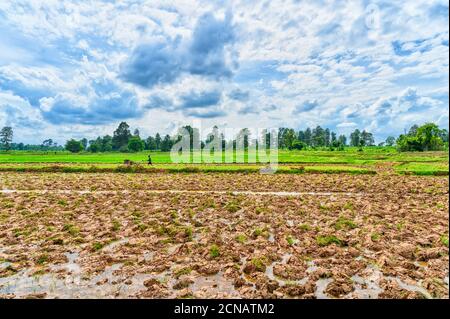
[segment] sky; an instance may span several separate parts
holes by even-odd
[[[139,129],[143,137],[158,132],[171,134],[179,125],[199,123],[205,128],[217,124],[220,128],[269,127],[290,127],[298,129],[320,125],[346,135],[356,128],[372,131],[378,143],[390,135],[398,136],[415,123],[435,122],[443,128],[449,124],[449,2],[440,0],[381,1],[272,0],[268,1],[242,0],[238,1],[198,0],[152,1],[125,0],[121,1],[14,0],[0,2],[0,126],[13,126],[15,142],[38,143],[49,137],[61,144],[70,138],[94,138],[100,135],[111,134],[122,120]]]

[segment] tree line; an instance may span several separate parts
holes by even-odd
[[[64,147],[55,142],[51,139],[47,139],[42,142],[42,144],[37,145],[33,144],[15,143],[12,142],[13,138],[13,129],[9,126],[4,126],[0,131],[0,150],[4,150],[7,151],[11,150],[30,151],[60,151],[64,150]]]
[[[63,148],[51,139],[46,139],[41,145],[32,145],[20,143],[12,143],[13,131],[11,127],[3,127],[0,133],[0,149],[5,150],[31,150],[60,151],[65,149],[75,153],[83,151],[94,152],[139,152],[145,150],[166,152],[171,150],[172,146],[183,138],[181,133],[171,136],[167,134],[162,136],[158,133],[145,139],[141,138],[139,130],[135,129],[132,134],[129,124],[122,121],[112,135],[100,136],[93,140],[83,138],[79,140],[73,139],[68,140]],[[300,150],[308,148],[315,149],[343,150],[347,146],[359,147],[362,151],[362,147],[375,145],[373,134],[364,130],[355,129],[348,137],[344,134],[339,135],[327,128],[317,127],[296,131],[291,128],[278,128],[278,145],[279,149]],[[399,151],[430,151],[448,148],[448,130],[439,128],[435,123],[427,123],[421,126],[414,125],[406,132],[397,138],[390,136],[384,141],[377,146],[396,146]],[[216,137],[221,138],[222,148],[231,147],[236,147],[237,143],[243,143],[244,148],[248,148],[252,141],[249,130],[245,128],[241,130],[233,140],[227,141],[216,125],[205,140],[200,142],[198,147],[202,148]],[[199,136],[198,129],[185,125],[182,129],[189,133],[191,144],[191,149],[195,149],[194,136]],[[270,144],[271,133],[265,130],[265,137],[266,147],[269,148]]]

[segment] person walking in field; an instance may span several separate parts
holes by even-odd
[[[150,153],[148,156],[148,165],[152,165],[152,161]]]

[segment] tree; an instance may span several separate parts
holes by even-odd
[[[325,146],[329,146],[330,144],[330,131],[327,127],[324,132],[325,144]]]
[[[441,137],[441,131],[437,125],[433,123],[426,123],[417,129],[416,137],[421,141],[424,151],[438,150],[442,148],[443,144]]]
[[[335,132],[331,132],[331,145],[335,145],[337,142],[337,134]]]
[[[385,145],[388,146],[393,146],[395,143],[395,137],[391,136],[389,136],[386,138]]]
[[[155,140],[156,150],[160,150],[161,149],[161,145],[162,141],[161,137],[159,133],[156,133]]]
[[[304,142],[297,140],[295,140],[292,144],[290,148],[288,149],[293,150],[301,150],[305,148],[306,148],[306,144]]]
[[[53,140],[51,139],[46,139],[48,140],[44,140],[42,143],[43,150],[44,149],[48,149],[52,147],[53,145]]]
[[[11,149],[11,145],[13,137],[13,131],[12,127],[6,126],[5,128],[4,126],[0,132],[0,143],[1,147],[7,151],[8,151]]]
[[[122,149],[123,150],[128,144],[128,142],[131,136],[132,136],[130,131],[129,126],[126,122],[121,122],[118,127],[114,132],[112,140],[112,146],[114,150],[118,150]]]
[[[280,148],[286,148],[288,149],[292,147],[292,143],[296,140],[297,140],[297,135],[293,129],[287,128],[280,128],[279,130],[278,139],[278,143]]]
[[[156,144],[156,139],[154,137],[150,136],[146,139],[145,145],[145,149],[150,150],[155,150],[157,149]]]
[[[100,137],[96,139],[98,140],[93,140],[89,141],[89,145],[88,150],[91,152],[95,153],[100,152],[102,148],[101,147],[101,139]]]
[[[365,131],[364,129],[360,136],[360,145],[363,146],[372,146],[374,145],[374,141],[373,134]]]
[[[309,127],[305,130],[304,135],[304,141],[308,146],[312,146],[312,133],[310,128]]]
[[[301,130],[298,132],[297,139],[300,141],[306,143],[305,138],[305,132]]]
[[[166,152],[170,151],[173,145],[173,142],[169,135],[166,135],[162,141],[161,142],[161,148],[160,146],[161,151]]]
[[[191,150],[198,149],[198,147],[200,147],[199,143],[200,139],[200,134],[198,128],[194,128],[189,125],[181,127],[178,131],[178,135],[176,137],[175,143],[179,142],[182,138],[186,131],[188,132],[189,136],[190,144],[190,148]]]
[[[338,141],[340,145],[345,146],[347,145],[347,137],[345,135],[341,135],[338,137]]]
[[[361,134],[359,130],[360,129],[355,129],[350,135],[350,145],[353,146],[359,147],[360,146],[361,136],[360,136]]]
[[[73,139],[72,139],[68,141],[67,140],[65,147],[65,149],[73,153],[77,153],[82,151],[83,150],[83,146],[81,142]]]
[[[113,150],[112,137],[108,135],[105,135],[101,140],[101,151],[104,152],[109,152]]]
[[[440,132],[439,136],[442,140],[444,143],[448,143],[449,141],[449,133],[447,129],[442,129]]]
[[[414,124],[409,130],[408,135],[411,136],[416,136],[417,132],[417,131],[419,127],[417,124]]]
[[[136,128],[134,131],[133,136],[135,136],[140,137],[140,133],[139,129]]]
[[[413,126],[407,134],[400,135],[396,142],[397,148],[401,151],[430,151],[439,150],[443,148],[444,143],[441,137],[443,133],[436,124],[432,123],[427,123],[419,127]]]
[[[235,143],[236,147],[243,147],[245,151],[246,150],[248,149],[249,143],[250,132],[248,128],[242,128],[238,133],[236,137]]]
[[[145,144],[138,136],[134,136],[130,138],[128,142],[128,150],[132,152],[139,152],[143,150],[145,146]]]
[[[87,149],[88,144],[88,140],[85,138],[81,139],[80,141],[83,146],[83,149]]]
[[[312,142],[312,146],[316,147],[325,146],[326,144],[326,133],[324,129],[319,126],[316,127],[316,128],[312,130],[312,137],[311,135]]]

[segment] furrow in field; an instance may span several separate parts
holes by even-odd
[[[317,196],[332,196],[336,195],[341,196],[364,196],[364,193],[342,192],[281,192],[265,191],[267,192],[259,191],[231,191],[185,190],[120,190],[53,190],[49,189],[45,190],[29,190],[7,189],[1,189],[0,193],[5,194],[17,193],[22,194],[32,193],[43,194],[77,194],[81,195],[86,194],[109,194],[114,195],[118,194],[141,193],[151,193],[162,194],[166,193],[173,194],[220,194],[243,195],[263,195],[287,197],[294,196],[302,196],[306,195]]]

